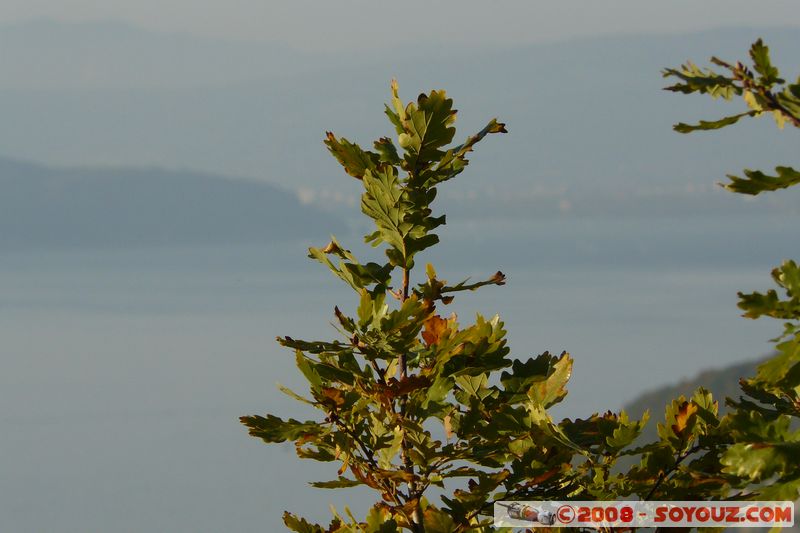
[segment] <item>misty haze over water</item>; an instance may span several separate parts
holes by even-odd
[[[304,391],[292,354],[276,346],[275,335],[331,340],[334,304],[352,314],[357,303],[353,293],[320,266],[305,258],[307,245],[323,246],[332,232],[362,260],[377,259],[378,252],[361,244],[364,225],[356,216],[360,183],[344,175],[320,143],[326,129],[361,143],[392,131],[381,112],[391,77],[398,77],[403,99],[432,88],[446,88],[460,110],[457,139],[477,130],[493,115],[508,123],[509,134],[480,144],[466,173],[442,187],[435,207],[449,215],[440,246],[419,258],[451,282],[485,278],[500,269],[509,284],[460,295],[449,308],[466,324],[476,312],[504,319],[514,357],[567,350],[575,357],[574,375],[557,416],[586,416],[597,410],[617,409],[640,393],[711,368],[762,357],[779,331],[774,323],[739,318],[736,292],[768,289],[770,269],[796,254],[797,193],[745,200],[715,187],[727,172],[796,163],[798,131],[779,131],[766,119],[707,135],[680,136],[670,130],[675,121],[714,118],[723,108],[717,103],[665,94],[659,70],[691,58],[703,64],[707,56],[743,57],[750,42],[763,34],[784,72],[796,72],[800,29],[724,28],[692,33],[612,35],[463,46],[422,39],[393,54],[371,44],[344,50],[328,45],[323,52],[285,42],[250,42],[156,31],[117,21],[67,22],[41,19],[0,24],[0,114],[0,333],[2,340],[0,463],[0,530],[18,532],[155,531],[276,531],[284,508],[327,522],[329,503],[365,508],[364,492],[311,490],[306,481],[334,478],[332,468],[296,459],[291,445],[267,446],[248,436],[237,417],[268,412],[299,418],[316,416],[277,390],[276,382]]]
[[[4,525],[15,531],[94,531],[109,530],[225,531],[235,515],[236,531],[277,530],[281,511],[287,508],[327,521],[329,502],[359,508],[358,491],[345,494],[310,489],[305,482],[332,476],[327,466],[296,461],[291,445],[268,447],[247,436],[237,416],[269,412],[302,418],[315,416],[275,389],[276,381],[302,392],[303,382],[290,353],[273,342],[278,334],[323,341],[336,337],[331,325],[333,305],[354,313],[355,295],[322,267],[304,258],[304,242],[280,244],[61,252],[31,251],[2,254],[0,285],[0,332],[4,340],[4,371],[0,379],[0,402],[6,406],[0,448],[9,459],[3,466]],[[786,252],[773,230],[789,231],[796,219],[754,220],[735,231],[737,220],[662,219],[646,225],[616,220],[558,220],[514,227],[446,227],[438,254],[419,258],[434,262],[440,275],[452,281],[468,276],[479,279],[501,268],[509,277],[508,285],[463,294],[450,307],[465,324],[477,313],[500,314],[506,324],[513,356],[568,350],[576,360],[574,376],[558,415],[585,416],[599,409],[617,408],[644,390],[716,367],[762,355],[776,332],[773,324],[741,319],[735,307],[735,290],[765,288],[768,268]],[[339,235],[343,244],[357,243],[357,236]],[[755,254],[744,249],[757,242]]]

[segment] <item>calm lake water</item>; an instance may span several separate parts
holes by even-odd
[[[0,531],[30,532],[145,531],[277,531],[284,508],[328,522],[328,503],[362,509],[367,501],[359,491],[344,495],[308,488],[306,481],[335,477],[335,468],[296,461],[291,446],[267,446],[247,436],[237,419],[239,415],[269,412],[296,417],[314,416],[276,390],[275,382],[303,389],[291,355],[275,345],[275,335],[324,340],[336,334],[330,324],[334,304],[352,312],[357,300],[340,282],[304,257],[306,242],[280,245],[75,252],[21,252],[0,254],[0,398],[2,426],[0,437]],[[779,324],[741,319],[736,308],[736,291],[769,288],[768,271],[784,258],[797,256],[796,219],[763,217],[745,220],[720,218],[707,219],[506,221],[487,224],[457,222],[443,234],[444,245],[431,257],[441,276],[454,282],[463,277],[483,278],[500,269],[509,276],[509,284],[464,295],[451,306],[465,324],[477,312],[504,317],[513,354],[523,358],[546,350],[571,352],[577,362],[569,394],[557,414],[577,417],[621,405],[644,390],[696,374],[700,370],[758,357],[769,351],[768,339],[778,334]],[[340,238],[351,247],[357,237]]]

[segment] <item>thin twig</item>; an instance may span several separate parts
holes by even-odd
[[[668,470],[660,474],[659,478],[643,500],[648,502],[655,492],[666,479],[675,472],[676,472],[682,462],[687,458],[701,449],[699,445],[696,445],[688,450],[677,458],[675,464]]]

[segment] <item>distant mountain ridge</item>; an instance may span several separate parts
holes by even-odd
[[[688,398],[692,396],[696,389],[702,386],[711,392],[714,398],[719,402],[720,412],[726,412],[725,397],[736,399],[743,395],[739,385],[739,380],[743,378],[749,378],[755,375],[757,367],[763,360],[740,363],[717,369],[712,369],[701,372],[695,376],[675,384],[666,385],[645,393],[627,403],[624,408],[629,415],[639,419],[646,410],[650,410],[650,420],[643,433],[650,438],[656,438],[656,424],[662,422],[667,404],[683,395]]]
[[[745,107],[744,102],[723,103],[667,93],[660,70],[691,59],[704,66],[712,54],[731,60],[746,58],[749,43],[763,36],[786,77],[796,76],[800,66],[792,51],[800,48],[800,28],[721,29],[679,34],[620,35],[501,48],[439,46],[434,54],[410,45],[402,53],[361,59],[352,53],[306,54],[268,43],[229,42],[99,23],[83,26],[41,21],[17,27],[0,26],[0,66],[5,74],[0,82],[0,149],[3,153],[56,165],[153,165],[173,168],[185,166],[276,183],[286,188],[329,189],[350,196],[358,194],[356,181],[344,182],[321,143],[327,129],[363,144],[393,131],[382,115],[390,78],[397,77],[404,100],[434,88],[446,88],[460,110],[458,139],[478,130],[494,115],[508,124],[509,135],[483,142],[458,186],[441,189],[474,194],[481,201],[464,203],[474,213],[485,199],[495,198],[492,211],[516,201],[515,211],[548,214],[588,209],[617,214],[620,204],[638,206],[646,214],[659,202],[668,210],[677,196],[687,206],[679,213],[696,211],[708,203],[716,211],[735,212],[739,206],[702,191],[745,167],[769,170],[776,164],[797,166],[797,132],[777,130],[767,117],[712,134],[679,135],[671,130],[674,122],[710,119]],[[540,199],[539,189],[562,192]]]
[[[323,238],[345,225],[338,218],[312,207],[301,205],[294,194],[268,184],[227,178],[188,171],[178,171],[153,168],[53,168],[0,157],[0,250],[27,248],[119,247],[151,245],[246,243],[261,243],[311,238]]]

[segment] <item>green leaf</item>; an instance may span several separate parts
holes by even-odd
[[[726,418],[724,428],[736,441],[745,443],[768,442],[783,442],[792,438],[790,430],[791,420],[790,416],[768,417],[756,410],[742,409],[737,409]]]
[[[358,327],[365,331],[369,327],[380,323],[380,320],[387,314],[388,307],[385,303],[385,292],[381,292],[373,294],[366,290],[362,290],[357,314],[359,319]]]
[[[785,120],[789,122],[796,127],[800,127],[800,79],[797,83],[787,85],[784,90],[773,94],[776,102],[780,107],[780,111],[783,115]]]
[[[741,118],[756,115],[755,110],[725,117],[721,119],[713,121],[707,121],[701,120],[698,124],[692,125],[684,123],[679,123],[673,126],[674,130],[680,133],[688,133],[701,130],[713,130],[720,129],[738,122]]]
[[[514,440],[509,441],[508,446],[509,451],[518,457],[523,457],[525,454],[527,452],[534,447],[534,441],[528,436],[527,436]]]
[[[674,450],[669,446],[662,445],[650,450],[646,451],[642,458],[641,465],[642,470],[655,475],[665,472],[671,469],[675,464]]]
[[[354,284],[359,287],[367,287],[373,284],[376,286],[374,293],[383,293],[384,290],[389,287],[393,266],[390,264],[379,264],[371,262],[364,265],[349,263],[343,263],[344,268],[355,282]]]
[[[501,286],[506,284],[506,276],[498,270],[492,277],[486,280],[470,284],[468,283],[468,279],[461,282],[454,286],[443,286],[440,290],[440,294],[450,293],[462,291],[474,291],[481,287],[489,285],[496,285]]]
[[[380,467],[387,470],[393,467],[393,463],[392,462],[399,452],[403,443],[404,431],[400,426],[395,426],[393,433],[393,437],[388,446],[383,448],[378,451],[378,463]]]
[[[751,47],[750,54],[755,70],[762,76],[761,83],[769,86],[776,82],[781,83],[784,81],[779,78],[779,71],[771,63],[769,55],[769,48],[763,44],[762,39],[758,39]]]
[[[762,316],[768,316],[784,320],[795,320],[800,319],[800,269],[794,261],[785,261],[780,267],[773,269],[772,276],[777,285],[785,290],[788,299],[782,301],[775,290],[769,290],[765,294],[759,293],[744,294],[739,292],[739,307],[745,311],[744,317],[756,319]]]
[[[470,397],[479,398],[486,389],[488,382],[488,375],[484,373],[477,375],[464,375],[457,377],[455,381],[461,389]]]
[[[385,111],[391,122],[395,125],[396,131],[400,135],[405,133],[403,122],[407,120],[405,109],[405,106],[399,96],[399,87],[396,79],[391,80],[391,97],[392,109],[385,105]]]
[[[733,79],[716,73],[708,69],[703,70],[691,62],[687,62],[678,69],[665,69],[662,73],[664,77],[675,77],[682,81],[665,89],[665,90],[687,94],[693,93],[708,94],[715,98],[720,97],[727,99],[731,99],[733,95],[741,94],[742,90],[738,87]]]
[[[775,409],[767,409],[742,399],[736,404],[740,410],[755,410],[758,414],[773,420],[780,420],[780,415],[787,415],[800,416],[797,399],[800,394],[800,332],[795,332],[790,335],[789,339],[777,345],[778,353],[760,365],[754,378],[740,381],[741,388],[749,396],[764,404],[771,406]]]
[[[372,262],[362,266],[349,251],[342,248],[333,236],[331,241],[324,249],[310,247],[308,256],[326,266],[337,276],[357,291],[374,284],[375,286],[372,292],[377,293],[388,288],[393,267],[389,264],[382,265]],[[337,266],[328,256],[333,255],[342,259]]]
[[[329,489],[346,488],[358,486],[364,484],[361,482],[356,480],[352,480],[342,476],[339,476],[338,479],[329,481],[321,482],[311,482],[310,485],[316,488]]]
[[[292,531],[299,533],[326,533],[325,528],[317,524],[311,524],[303,518],[299,517],[288,512],[284,512],[283,519],[285,526]]]
[[[414,173],[418,172],[443,155],[440,149],[451,142],[455,133],[455,129],[452,125],[455,120],[456,112],[452,107],[453,101],[447,97],[445,92],[435,90],[427,94],[420,94],[416,103],[409,103],[403,112],[398,113],[403,131],[400,135],[400,144],[406,152],[406,169]]]
[[[362,150],[358,145],[350,142],[345,138],[337,139],[333,133],[327,131],[325,143],[331,153],[340,163],[348,174],[358,179],[362,179],[366,172],[375,168],[376,162],[378,155],[374,153]]]
[[[649,411],[645,412],[641,420],[630,422],[626,413],[622,411],[619,417],[619,425],[613,431],[612,435],[606,438],[606,443],[610,448],[620,450],[632,444],[641,433],[649,419]]]
[[[240,417],[241,423],[248,427],[250,435],[259,438],[269,443],[277,443],[296,440],[307,435],[317,435],[327,430],[317,422],[312,421],[302,422],[292,419],[285,420],[270,414],[265,417],[256,415]]]
[[[427,408],[429,403],[438,403],[444,400],[453,388],[454,382],[451,377],[438,376],[433,382],[429,388],[427,389],[426,398],[423,404],[423,408]]]
[[[323,384],[323,380],[312,363],[306,358],[300,350],[296,350],[296,364],[297,366],[306,378],[313,389],[319,389]]]
[[[780,475],[798,469],[797,459],[800,455],[800,442],[791,442],[789,443],[738,443],[731,446],[722,456],[721,462],[724,466],[723,471],[754,481],[760,481],[775,475]]]
[[[367,515],[366,524],[366,529],[363,530],[363,533],[396,533],[399,531],[397,522],[392,518],[391,513],[387,510],[382,508],[372,507]],[[362,533],[362,531],[357,532]]]
[[[451,179],[462,172],[465,169],[469,162],[465,156],[472,151],[474,146],[483,139],[486,135],[496,133],[507,133],[504,123],[500,123],[496,119],[492,119],[484,128],[477,133],[471,136],[461,145],[447,151],[436,166],[434,171],[425,174],[425,186],[432,186]]]
[[[428,311],[425,305],[412,295],[403,302],[400,308],[392,311],[382,318],[381,323],[381,330],[387,334],[396,332],[415,331],[415,336],[423,326],[423,320],[428,316]]]
[[[374,174],[368,173],[363,176],[363,182],[365,190],[361,200],[361,207],[363,212],[375,221],[378,231],[368,237],[368,241],[375,245],[385,242],[391,245],[403,259],[406,255],[404,250],[405,244],[403,239],[404,235],[400,228],[406,213],[406,207],[401,202],[402,190],[394,167],[388,166],[377,170]],[[397,266],[403,266],[403,261],[395,259],[391,262]]]
[[[570,378],[572,371],[573,361],[567,352],[563,352],[559,358],[552,365],[552,370],[545,380],[534,383],[528,392],[528,397],[533,401],[538,403],[547,408],[561,401],[567,394],[566,385]]]
[[[303,403],[306,403],[311,405],[315,405],[315,403],[299,395],[288,388],[279,383],[277,385],[279,390],[285,394]]]
[[[427,533],[452,533],[455,529],[455,523],[449,514],[432,506],[430,506],[425,509],[423,516],[424,531]]]
[[[530,358],[524,363],[518,360],[513,360],[510,372],[506,371],[502,372],[500,379],[502,385],[507,396],[507,401],[512,404],[528,399],[528,392],[534,383],[544,381],[553,371],[553,363],[557,359],[548,352],[544,352],[535,358]]]
[[[395,166],[400,165],[402,161],[399,156],[396,148],[391,140],[387,137],[383,137],[375,141],[374,146],[379,155],[380,161]]]
[[[773,482],[759,488],[758,493],[758,498],[764,501],[796,501],[800,496],[800,476],[796,476],[792,478],[784,478],[779,481]]]
[[[588,455],[588,451],[571,440],[558,425],[554,424],[552,419],[541,404],[535,403],[530,403],[528,407],[532,422],[547,435],[563,446],[582,455]]]
[[[774,191],[791,187],[800,183],[800,172],[790,167],[780,166],[775,168],[777,175],[771,176],[757,170],[744,169],[745,179],[734,175],[727,175],[731,183],[723,184],[724,188],[730,191],[743,194],[753,195],[757,195],[763,192]]]

